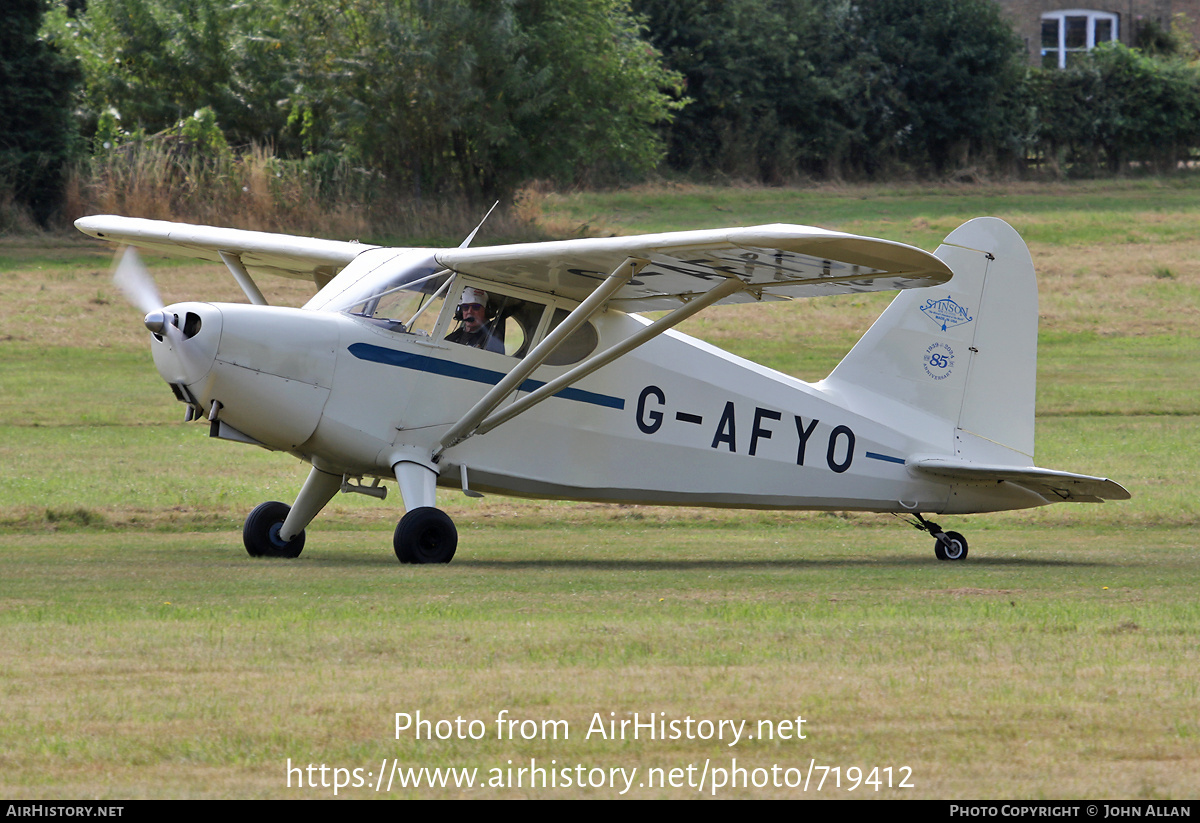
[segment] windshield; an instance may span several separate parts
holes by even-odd
[[[449,282],[449,275],[440,273],[435,277],[410,285],[396,286],[357,304],[349,309],[349,313],[366,318],[393,331],[413,333],[431,337],[437,323],[445,297],[445,287]]]
[[[348,311],[373,318],[385,300],[390,306],[406,297],[419,299],[436,293],[449,281],[450,273],[438,265],[431,249],[394,249],[380,248],[365,251],[359,255],[309,301],[303,308],[322,311]],[[398,295],[394,300],[386,301],[392,295]]]

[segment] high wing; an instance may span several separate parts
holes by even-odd
[[[675,308],[692,297],[704,293],[733,277],[744,286],[717,303],[753,302],[860,292],[894,290],[931,286],[946,282],[953,275],[949,267],[934,255],[905,244],[803,226],[774,224],[762,226],[520,244],[438,251],[436,258],[446,269],[478,278],[583,300],[627,260],[642,264],[636,275],[613,295],[608,306],[632,312]]]
[[[377,247],[372,245],[288,235],[110,215],[98,215],[79,219],[74,223],[80,231],[93,237],[152,250],[228,264],[227,256],[233,255],[250,273],[263,273],[313,281],[319,288],[362,252]]]
[[[936,285],[949,280],[953,272],[936,256],[905,244],[803,226],[776,224],[762,226],[437,250],[436,261],[450,271],[582,301],[626,261],[637,264],[637,274],[608,299],[609,307],[635,312],[673,308],[735,277],[742,285],[718,303],[755,302],[858,292],[895,290]],[[359,255],[378,246],[289,235],[100,214],[75,221],[80,231],[98,238],[147,249],[225,263],[242,283],[244,273],[265,273],[312,281],[320,288]]]
[[[435,260],[448,270],[483,280],[563,296],[580,302],[578,306],[440,438],[441,449],[451,448],[472,435],[486,433],[678,324],[691,315],[711,305],[932,286],[948,281],[954,272],[936,256],[907,245],[809,227],[777,224],[764,226],[563,241],[438,251]],[[521,382],[587,319],[608,306],[631,312],[665,309],[670,312],[621,341],[597,353],[519,400],[500,408]]]
[[[986,484],[1013,483],[1034,492],[1050,502],[1098,502],[1130,499],[1130,493],[1123,487],[1110,479],[1036,467],[1021,467],[979,464],[946,457],[927,457],[917,456],[906,461],[906,466],[916,473],[947,480],[978,485]]]

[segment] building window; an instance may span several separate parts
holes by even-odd
[[[1043,13],[1042,18],[1042,40],[1041,55],[1043,68],[1065,68],[1075,56],[1086,53],[1098,44],[1118,40],[1118,14],[1089,10],[1074,9]]]

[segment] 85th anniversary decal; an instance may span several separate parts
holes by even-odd
[[[935,342],[927,347],[924,354],[924,371],[932,378],[939,381],[944,379],[952,373],[955,361],[955,355],[953,350],[947,343]]]

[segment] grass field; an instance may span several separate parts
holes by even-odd
[[[288,562],[249,559],[241,546],[240,521],[258,501],[293,497],[306,472],[294,459],[207,438],[204,426],[189,425],[152,366],[142,325],[108,282],[109,252],[75,237],[0,238],[0,791],[7,798],[333,797],[415,797],[1196,798],[1200,764],[1200,508],[1196,491],[1200,357],[1200,180],[1054,186],[815,190],[667,187],[622,193],[541,196],[535,204],[546,232],[563,235],[796,221],[902,240],[930,249],[962,220],[983,213],[1008,218],[1029,240],[1041,283],[1038,464],[1113,477],[1133,492],[1129,501],[940,520],[969,537],[972,557],[962,565],[936,562],[930,540],[891,516],[786,514],[441,497],[460,527],[459,557],[447,567],[399,566],[390,549],[398,504],[341,495],[310,528],[304,556]],[[887,303],[887,295],[710,311],[685,331],[804,379],[822,378]],[[211,267],[151,260],[164,298],[240,299],[232,279]],[[665,723],[669,740],[600,735],[633,716]],[[429,786],[421,769],[475,769],[475,787]],[[264,283],[272,300],[299,303],[305,287]],[[424,739],[396,722],[420,714]]]

